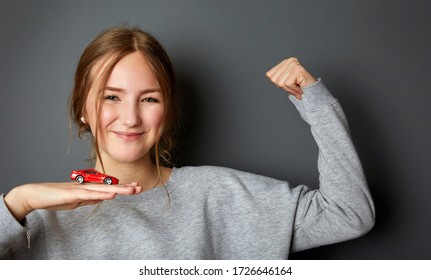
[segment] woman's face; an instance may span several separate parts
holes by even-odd
[[[100,151],[103,161],[125,162],[129,163],[144,159],[149,159],[149,152],[157,140],[164,113],[164,108],[161,89],[159,84],[145,57],[139,52],[134,52],[121,59],[114,68],[103,91],[103,98],[98,126],[98,135]],[[96,131],[96,121],[97,115],[95,106],[97,96],[96,89],[92,87],[89,92],[86,104],[87,119],[92,131]]]

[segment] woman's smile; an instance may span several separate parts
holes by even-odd
[[[116,131],[112,131],[115,136],[119,137],[119,138],[128,142],[131,142],[139,140],[144,134],[144,132],[128,132]]]

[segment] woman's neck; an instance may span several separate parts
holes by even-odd
[[[95,169],[105,173],[113,176],[119,179],[119,184],[127,184],[137,182],[146,190],[150,189],[157,185],[166,180],[166,174],[164,174],[168,171],[164,168],[162,170],[162,178],[160,178],[156,165],[153,164],[149,157],[147,158],[143,158],[135,162],[127,163],[120,162],[109,160],[103,160],[103,169],[101,163],[99,159],[96,160]],[[167,178],[169,178],[170,173],[168,170],[169,174]]]

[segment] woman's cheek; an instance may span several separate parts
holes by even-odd
[[[114,122],[116,117],[116,113],[108,108],[104,108],[101,113],[100,118],[99,128],[104,129],[108,126],[113,122]]]
[[[162,122],[163,118],[163,109],[159,108],[154,108],[154,110],[151,110],[147,111],[145,118],[148,122],[147,124],[151,126],[154,129],[158,129],[160,126]]]

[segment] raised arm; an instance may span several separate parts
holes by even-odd
[[[340,105],[326,88],[321,80],[317,80],[293,57],[282,62],[267,72],[268,79],[291,94],[290,98],[300,113],[303,119],[310,125],[312,134],[319,148],[318,164],[319,176],[319,189],[314,190],[304,186],[298,186],[301,190],[295,217],[295,223],[291,251],[297,251],[355,238],[369,231],[374,225],[375,212],[374,206],[360,162],[350,137],[347,121]]]

